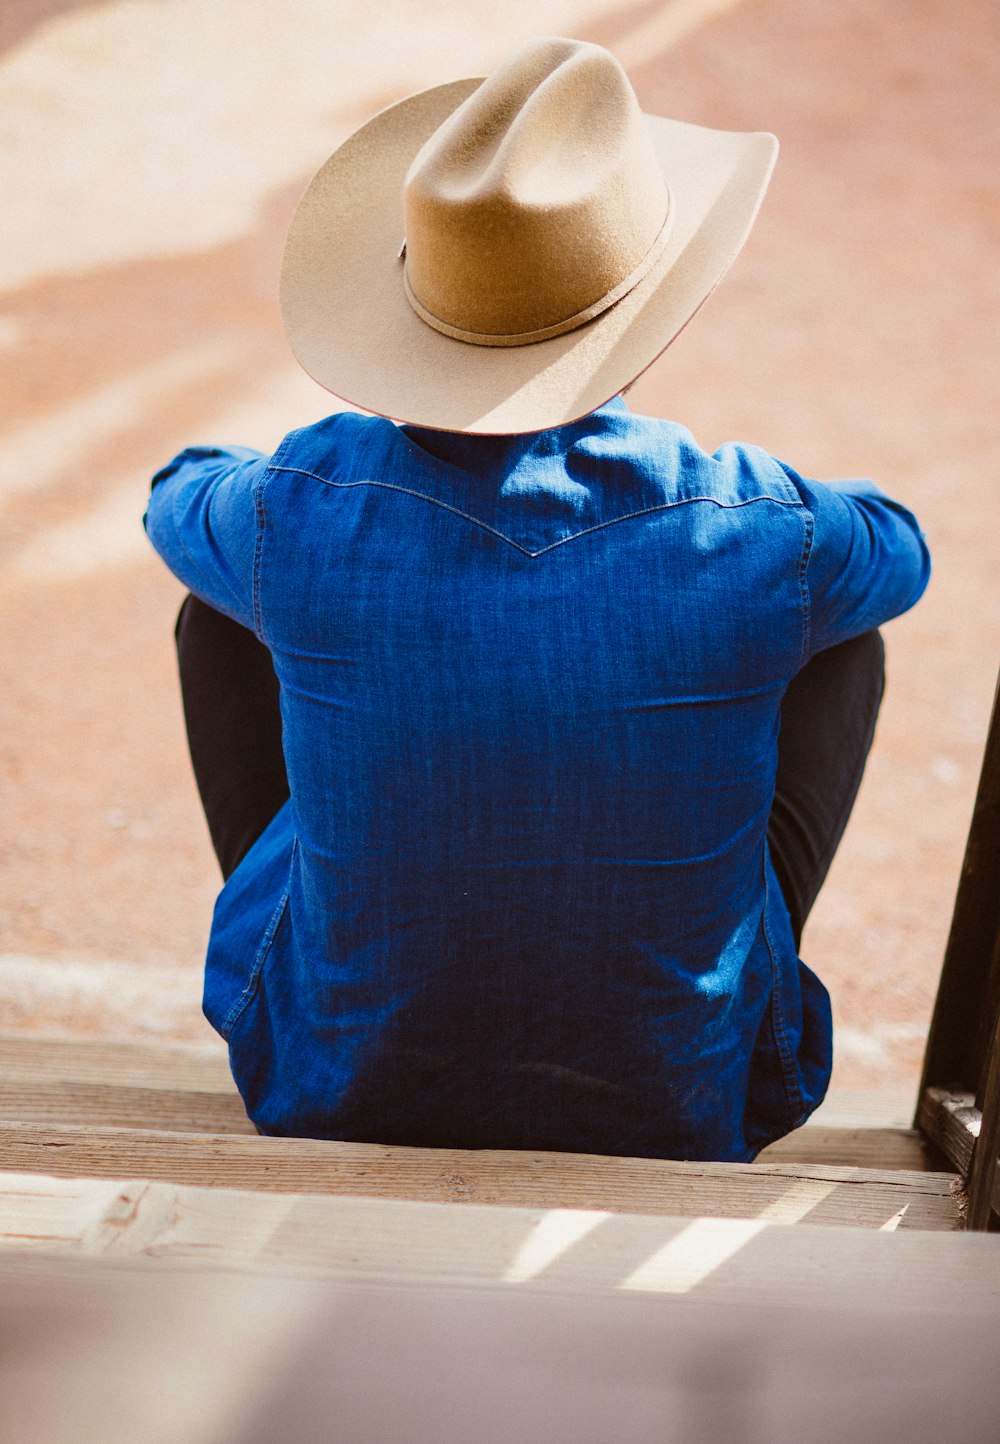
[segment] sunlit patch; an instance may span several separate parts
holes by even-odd
[[[524,1282],[537,1276],[568,1250],[593,1231],[611,1215],[606,1212],[563,1209],[557,1209],[548,1212],[536,1223],[521,1245],[516,1256],[503,1276],[505,1282],[514,1283]]]
[[[787,1189],[760,1212],[758,1219],[765,1222],[792,1224],[799,1222],[811,1212],[840,1186],[836,1181],[806,1178],[794,1180]]]
[[[745,1220],[733,1219],[701,1218],[692,1221],[623,1280],[619,1287],[630,1290],[684,1294],[703,1281],[768,1226],[763,1218]]]

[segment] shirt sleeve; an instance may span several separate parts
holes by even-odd
[[[922,595],[930,577],[930,558],[926,541],[914,514],[867,481],[845,481],[828,484],[806,481],[779,462],[812,517],[812,535],[805,575],[810,623],[807,650],[809,656],[875,628],[912,607]]]
[[[256,494],[269,462],[261,453],[245,448],[196,447],[185,450],[155,475],[143,525],[154,548],[173,573],[200,599],[253,631],[254,627],[254,567],[257,538]]]

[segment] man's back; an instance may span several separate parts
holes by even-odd
[[[829,1070],[829,1010],[824,989],[797,960],[789,919],[766,850],[783,690],[812,653],[858,634],[911,604],[926,580],[926,560],[913,517],[869,488],[852,495],[807,485],[759,451],[732,447],[708,458],[681,428],[631,415],[620,401],[562,429],[519,437],[465,437],[344,414],[289,437],[269,463],[249,457],[215,475],[194,457],[161,474],[171,505],[151,501],[150,534],[176,571],[209,601],[255,629],[271,651],[280,682],[290,799],[221,894],[209,957],[205,1009],[230,1042],[236,1079],[261,1130],[421,1144],[548,1148],[700,1158],[744,1158],[803,1119],[822,1096]]]

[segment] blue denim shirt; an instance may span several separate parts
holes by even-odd
[[[145,523],[154,547],[193,593],[255,631],[271,651],[279,679],[290,799],[221,890],[209,944],[203,1006],[229,1045],[233,1072],[251,1117],[263,1132],[423,1145],[576,1150],[612,1154],[743,1160],[805,1119],[824,1095],[832,1057],[827,991],[799,960],[765,840],[775,778],[779,705],[786,685],[813,653],[873,628],[913,604],[927,583],[928,556],[913,515],[867,483],[811,484],[757,448],[730,445],[708,456],[681,426],[632,414],[620,399],[560,430],[508,438],[439,434],[344,412],[288,436],[271,459],[244,449],[191,448],[157,475]]]

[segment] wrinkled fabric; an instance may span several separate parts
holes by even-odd
[[[566,428],[513,438],[434,433],[344,412],[288,436],[271,459],[241,448],[189,448],[154,478],[146,531],[165,562],[198,597],[252,630],[270,648],[279,682],[290,798],[225,884],[216,907],[206,966],[204,1012],[229,1044],[234,1078],[261,1132],[433,1146],[551,1149],[695,1159],[745,1159],[804,1120],[822,1098],[831,1071],[831,1017],[825,988],[799,959],[765,840],[776,770],[779,703],[790,680],[814,653],[871,630],[916,602],[928,580],[928,553],[914,516],[869,483],[811,483],[757,448],[730,445],[708,456],[680,425],[633,415],[620,399]]]

